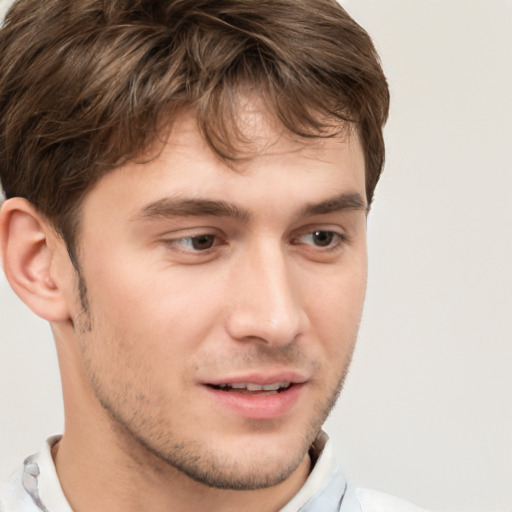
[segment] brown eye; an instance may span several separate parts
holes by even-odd
[[[326,247],[332,244],[334,239],[335,233],[331,231],[316,231],[311,234],[311,239],[314,245],[321,247]]]
[[[215,235],[208,235],[204,234],[206,235],[202,235],[190,237],[190,246],[192,249],[200,251],[209,249],[214,246],[215,240]]]
[[[196,236],[189,236],[165,241],[167,245],[174,249],[179,248],[183,252],[193,253],[197,252],[197,253],[206,251],[214,247],[220,243],[217,236],[213,234],[201,234]]]
[[[347,240],[346,235],[335,231],[327,230],[315,230],[303,234],[292,242],[294,245],[299,244],[303,245],[311,249],[322,250],[323,252],[340,249]]]

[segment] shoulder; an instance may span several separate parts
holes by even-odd
[[[354,491],[360,504],[362,512],[428,512],[399,498],[378,491],[362,488],[357,488]]]

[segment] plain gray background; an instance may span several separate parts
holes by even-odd
[[[366,306],[354,363],[341,399],[327,424],[348,477],[360,484],[393,493],[432,510],[460,512],[512,511],[512,203],[512,2],[508,0],[346,0],[341,3],[372,34],[390,82],[392,97],[391,117],[386,132],[388,158],[369,221],[370,275]],[[56,358],[49,326],[34,316],[11,292],[4,276],[0,272],[0,477],[4,477],[50,435],[63,430],[62,403]],[[10,2],[0,0],[0,9]]]

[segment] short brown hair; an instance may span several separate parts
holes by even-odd
[[[371,37],[333,0],[19,0],[7,15],[0,36],[0,177],[6,198],[20,196],[29,200],[53,223],[72,250],[77,223],[76,214],[82,198],[103,174],[143,152],[180,109],[193,108],[201,131],[213,150],[226,160],[236,157],[236,93],[247,87],[261,95],[266,105],[288,131],[301,137],[331,136],[333,127],[355,126],[362,142],[366,168],[366,194],[370,203],[385,160],[382,128],[388,115],[389,91]]]

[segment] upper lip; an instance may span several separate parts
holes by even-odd
[[[266,385],[278,383],[282,383],[301,384],[307,381],[308,379],[305,375],[294,371],[282,371],[278,372],[267,373],[259,372],[254,372],[212,379],[204,382],[204,384],[215,386],[230,384],[249,384]]]

